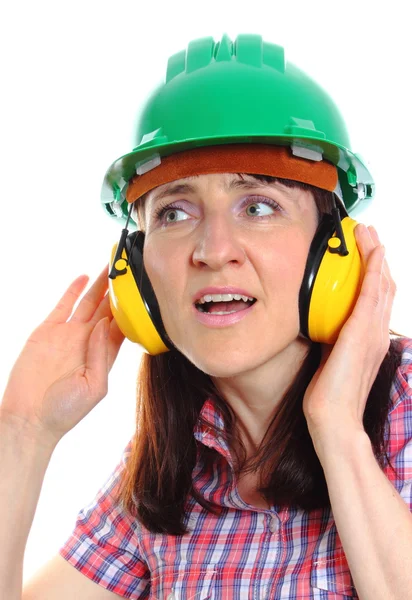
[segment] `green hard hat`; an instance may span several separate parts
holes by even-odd
[[[168,61],[166,79],[148,98],[138,121],[134,150],[112,163],[105,175],[102,188],[101,199],[106,211],[123,224],[127,216],[129,206],[125,198],[128,182],[135,174],[142,174],[160,165],[162,157],[192,148],[211,145],[241,143],[259,143],[289,146],[295,155],[312,160],[327,160],[338,167],[338,192],[349,214],[364,200],[371,199],[374,193],[374,182],[364,161],[350,149],[350,141],[344,121],[336,105],[324,89],[300,69],[286,60],[283,47],[262,40],[261,35],[239,34],[233,43],[225,33],[219,43],[211,37],[201,38],[189,42],[187,49],[172,55]]]

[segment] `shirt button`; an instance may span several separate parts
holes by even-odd
[[[278,531],[279,525],[277,517],[272,516],[269,523],[269,528],[271,532],[271,533],[275,533]]]
[[[176,600],[176,597],[174,593],[173,592],[169,594],[168,595],[166,600]]]

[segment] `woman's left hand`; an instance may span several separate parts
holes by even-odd
[[[328,443],[350,442],[350,436],[359,431],[364,431],[363,416],[369,393],[390,344],[389,324],[396,287],[388,268],[383,247],[374,228],[358,224],[354,231],[362,261],[364,276],[359,297],[351,315],[343,327],[335,344],[322,346],[322,356],[321,363],[306,391],[303,402],[303,409],[314,445],[317,452]]]

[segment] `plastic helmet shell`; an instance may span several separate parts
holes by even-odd
[[[160,164],[161,158],[170,154],[196,147],[229,143],[261,143],[291,146],[294,154],[314,160],[326,159],[338,167],[340,191],[347,210],[351,213],[360,200],[372,198],[374,191],[374,182],[363,160],[351,151],[349,138],[345,123],[335,103],[322,87],[301,70],[285,59],[284,49],[280,46],[263,41],[261,35],[241,34],[233,43],[226,34],[217,44],[212,37],[193,40],[188,44],[188,48],[171,56],[168,61],[166,80],[148,98],[138,121],[134,151],[121,157],[110,166],[104,178],[101,199],[108,213],[124,221],[128,211],[125,195],[128,180],[137,173],[141,174]]]

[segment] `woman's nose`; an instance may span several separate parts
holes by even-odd
[[[196,230],[196,241],[192,258],[193,264],[197,266],[207,265],[212,269],[217,271],[229,263],[234,263],[240,265],[245,261],[245,253],[236,226],[231,219],[224,215],[214,215],[205,219],[201,227]]]

